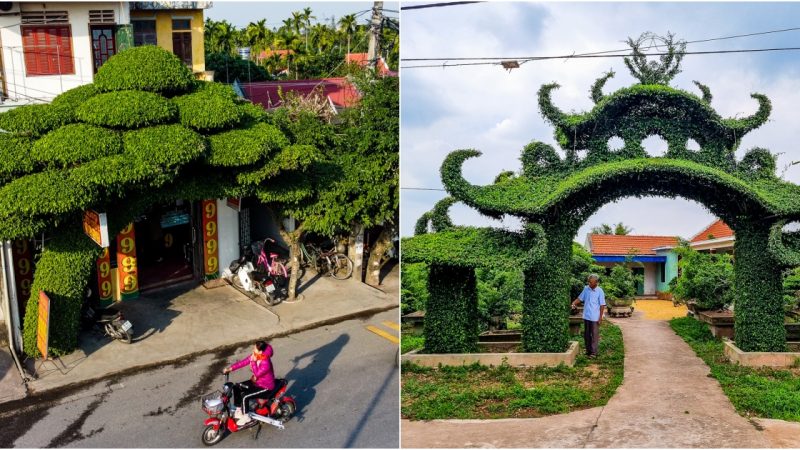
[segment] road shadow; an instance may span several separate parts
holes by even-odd
[[[330,372],[330,365],[350,340],[350,335],[342,334],[333,341],[306,353],[296,356],[293,360],[295,365],[284,377],[292,384],[288,392],[295,398],[298,408],[296,415],[299,421],[302,421],[307,408],[313,401],[316,395],[316,386],[326,378]],[[299,363],[306,358],[312,358],[307,365],[300,367]]]
[[[306,273],[304,274],[303,278],[307,278],[310,272],[314,275],[306,281],[300,283],[297,290],[298,295],[302,293],[312,286],[316,282],[321,278],[322,278],[322,274],[314,271],[310,269],[306,269]]]

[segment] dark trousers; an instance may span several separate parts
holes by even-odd
[[[242,383],[234,384],[233,397],[234,404],[238,406],[243,407],[243,411],[247,412],[251,411],[256,398],[264,397],[270,393],[267,391],[262,394],[254,396],[248,398],[249,401],[246,409],[244,409],[243,401],[244,397],[260,391],[264,391],[264,389],[256,385],[251,381],[249,380]]]
[[[584,319],[584,339],[586,351],[587,355],[597,355],[598,351],[599,339],[599,322],[587,320]]]

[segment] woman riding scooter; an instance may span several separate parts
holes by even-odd
[[[238,405],[234,417],[237,421],[237,425],[241,426],[249,422],[250,418],[244,411],[244,397],[250,394],[261,392],[267,393],[275,388],[275,380],[273,368],[270,357],[273,355],[273,349],[266,341],[257,341],[254,345],[252,354],[231,366],[224,369],[224,373],[228,373],[249,365],[253,374],[249,380],[234,386],[234,404]]]

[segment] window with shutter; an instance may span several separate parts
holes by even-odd
[[[21,27],[23,42],[23,50],[26,68],[27,76],[75,74],[71,42],[71,29],[69,25],[25,25]]]
[[[173,53],[181,59],[186,64],[191,67],[192,65],[192,47],[191,32],[173,32]]]

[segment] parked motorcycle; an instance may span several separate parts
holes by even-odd
[[[240,426],[233,417],[235,411],[237,407],[233,401],[234,383],[229,381],[229,373],[224,373],[225,381],[221,390],[202,396],[202,408],[210,417],[203,422],[205,426],[201,438],[204,445],[212,446],[220,442],[227,431],[233,433],[254,427],[263,424],[271,425],[279,429],[284,429],[284,423],[294,416],[296,409],[295,400],[290,396],[285,395],[288,383],[285,379],[276,379],[276,388],[269,392],[252,394],[245,396],[243,402],[244,414],[250,417],[250,421]]]
[[[82,318],[85,328],[94,328],[96,331],[101,332],[110,337],[121,341],[128,344],[132,343],[133,330],[133,326],[131,322],[125,319],[122,313],[113,305],[105,308],[93,307],[87,301],[82,311]]]
[[[252,260],[252,252],[244,249],[240,258],[231,262],[228,269],[229,273],[228,276],[234,286],[246,292],[251,292],[263,298],[267,305],[272,306],[277,305],[288,296],[288,279],[284,276],[278,275],[274,276],[264,272],[255,269]]]

